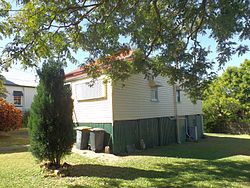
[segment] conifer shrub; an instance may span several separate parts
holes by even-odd
[[[0,131],[9,131],[17,129],[21,127],[22,123],[22,111],[17,108],[12,104],[7,102],[2,98],[0,98]]]
[[[52,165],[59,167],[60,163],[62,157],[70,152],[72,148],[74,140],[73,139],[73,125],[72,116],[73,102],[71,98],[71,92],[69,88],[64,85],[64,73],[62,65],[59,61],[50,60],[44,63],[42,69],[37,71],[40,79],[39,84],[37,88],[37,94],[34,98],[34,100],[31,107],[29,121],[28,125],[29,129],[30,141],[30,149],[32,153],[35,157],[41,161],[45,160],[49,161]]]

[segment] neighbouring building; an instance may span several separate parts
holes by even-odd
[[[72,97],[74,101],[74,108],[73,117],[74,121],[77,125],[104,128],[107,133],[105,140],[106,144],[112,147],[113,153],[117,154],[126,152],[128,146],[132,145],[139,147],[142,138],[147,147],[159,146],[177,142],[185,142],[188,138],[199,139],[203,136],[202,106],[202,102],[198,101],[194,105],[180,88],[168,84],[166,78],[159,76],[152,80],[145,79],[143,74],[132,75],[125,83],[119,82],[115,83],[108,79],[104,75],[97,79],[92,87],[88,84],[92,79],[85,74],[81,68],[80,68],[65,75],[65,82],[72,88]]]
[[[36,91],[37,83],[33,81],[18,79],[6,79],[4,83],[5,86],[7,91],[6,101],[13,104],[18,108],[24,112],[29,110],[31,106],[33,99],[36,93]]]

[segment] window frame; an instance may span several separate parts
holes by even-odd
[[[13,96],[13,104],[18,107],[23,106],[22,101],[22,96]],[[17,100],[21,103],[16,103]],[[17,97],[18,99],[16,99]]]
[[[149,88],[152,90],[150,90],[151,98],[151,102],[159,102],[159,92],[158,88],[160,87],[155,86],[157,87],[153,87]],[[154,95],[154,99],[153,97]]]
[[[23,105],[23,98],[24,100],[23,95],[23,91],[18,90],[14,90],[13,93],[13,102],[14,106],[18,107],[22,107]]]
[[[90,86],[90,82],[81,82],[76,84],[75,86],[76,100],[81,102],[82,101],[90,101],[103,100],[107,99],[107,84],[101,79],[99,79],[95,81],[93,86]],[[97,88],[97,89],[101,89],[102,95],[90,97],[86,97],[82,96],[83,94],[84,93],[78,94],[78,89],[77,87],[81,86],[79,85],[84,85],[81,89],[85,89],[84,88],[86,84],[89,88],[93,87],[96,83],[96,82],[102,82],[101,85],[102,85],[101,88]],[[99,84],[101,83],[97,83]],[[79,95],[81,96],[78,96]]]

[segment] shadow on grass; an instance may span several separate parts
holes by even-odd
[[[86,188],[88,186],[76,185],[70,185],[67,187],[72,188]]]
[[[5,147],[14,147],[18,145],[25,145],[29,144],[29,141],[28,132],[27,128],[22,128],[14,131],[4,132],[0,132],[0,148]]]
[[[202,160],[197,162],[177,162],[173,164],[159,164],[159,170],[146,170],[128,167],[108,166],[93,164],[77,165],[73,166],[70,170],[69,177],[82,177],[80,176],[90,177],[107,178],[104,180],[106,185],[118,187],[123,180],[130,180],[132,181],[138,178],[145,178],[155,186],[158,187],[166,185],[175,186],[181,186],[186,185],[186,187],[194,187],[198,181],[200,182],[208,180],[208,181],[213,182],[213,185],[223,186],[223,184],[226,181],[232,183],[236,182],[243,183],[250,183],[249,175],[250,173],[250,162],[243,161],[239,161],[235,163],[228,161],[217,161],[215,162]]]
[[[0,132],[0,154],[24,152],[28,151],[29,138],[28,133],[28,129],[26,128],[22,128],[17,130],[6,132]]]
[[[94,177],[107,178],[111,178],[127,180],[133,180],[139,177],[155,178],[158,177],[160,178],[165,177],[165,172],[162,171],[146,170],[139,169],[128,167],[108,166],[93,164],[81,164],[77,165],[74,165],[70,170],[69,176],[72,177],[78,177],[85,176]]]
[[[90,188],[95,187],[109,187],[107,188],[114,187],[121,187],[120,184],[121,184],[121,180],[112,180],[108,179],[110,180],[102,180],[102,184],[101,182],[102,185],[97,186],[95,185],[89,186],[91,185],[86,186],[88,185],[69,185],[66,187],[73,188],[85,188],[92,187]],[[122,187],[124,187],[123,185]]]
[[[250,162],[244,161],[237,161],[237,162],[217,160],[218,161],[196,161],[192,163],[184,162],[177,162],[173,164],[158,164],[166,171],[170,170],[178,172],[178,180],[181,182],[180,185],[188,185],[192,187],[195,186],[195,182],[210,181],[211,184],[212,182],[214,187],[216,185],[219,187],[225,187],[224,183],[227,182],[236,183],[234,182],[243,183],[250,183],[250,176],[249,178],[250,170]]]
[[[166,146],[162,146],[148,149],[134,154],[132,155],[153,156],[171,157],[186,158],[199,159],[212,160],[219,159],[236,155],[245,155],[250,156],[250,139],[233,138],[225,137],[207,136],[206,138],[201,140],[198,142],[188,142],[180,144],[174,144]]]
[[[12,146],[4,147],[0,147],[0,154],[7,154],[14,153],[27,152],[29,147],[28,145],[14,145]]]

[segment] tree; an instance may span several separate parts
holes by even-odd
[[[227,125],[231,123],[245,123],[250,125],[250,87],[249,89],[250,83],[250,60],[246,60],[238,67],[231,67],[227,68],[225,72],[219,77],[211,83],[204,93],[203,110],[208,128],[213,129],[220,126]]]
[[[234,42],[234,37],[238,36],[239,40],[250,40],[250,0],[237,1],[233,0],[217,0],[213,1],[203,0],[185,0],[181,1],[171,0],[167,1],[153,0],[131,0],[127,1],[117,0],[106,1],[102,0],[82,1],[66,0],[61,3],[55,1],[19,0],[19,10],[15,11],[7,6],[6,11],[11,13],[4,23],[8,34],[13,33],[14,37],[13,41],[8,44],[4,50],[3,57],[1,64],[9,66],[8,62],[19,61],[26,66],[34,66],[43,59],[59,53],[72,62],[77,62],[72,52],[85,51],[90,53],[89,62],[114,54],[122,49],[132,49],[136,51],[133,56],[135,63],[124,60],[116,60],[121,62],[104,61],[104,68],[99,74],[106,74],[113,79],[125,79],[134,73],[141,73],[152,76],[162,75],[170,77],[170,83],[178,82],[192,97],[200,96],[201,92],[208,80],[214,78],[212,70],[214,62],[206,58],[211,51],[201,43],[202,35],[208,35],[216,41],[218,55],[216,59],[222,67],[234,53],[242,54],[249,50],[247,46]],[[98,76],[96,72],[90,71],[90,76]],[[111,66],[113,71],[104,69]]]
[[[39,84],[37,88],[37,94],[34,98],[31,108],[29,121],[30,147],[32,154],[40,160],[48,160],[54,165],[58,167],[60,165],[60,161],[62,157],[70,152],[73,145],[73,125],[72,116],[73,102],[72,102],[70,89],[64,85],[64,72],[62,68],[62,64],[58,61],[55,61],[50,59],[50,60],[44,63],[42,69],[37,71],[40,79]]]
[[[0,98],[5,98],[6,96],[7,91],[4,85],[4,81],[5,79],[1,74],[0,77]]]
[[[1,1],[0,4],[0,41],[5,37],[9,35],[11,33],[7,23],[3,21],[2,20],[8,16],[8,11],[3,11],[5,10],[9,10],[11,8],[10,4],[4,1]],[[0,98],[5,98],[7,93],[6,89],[4,85],[4,79],[5,79],[1,74],[1,70],[3,67],[7,68],[8,66],[3,66],[3,65],[0,59]],[[0,47],[1,49],[1,45]]]

